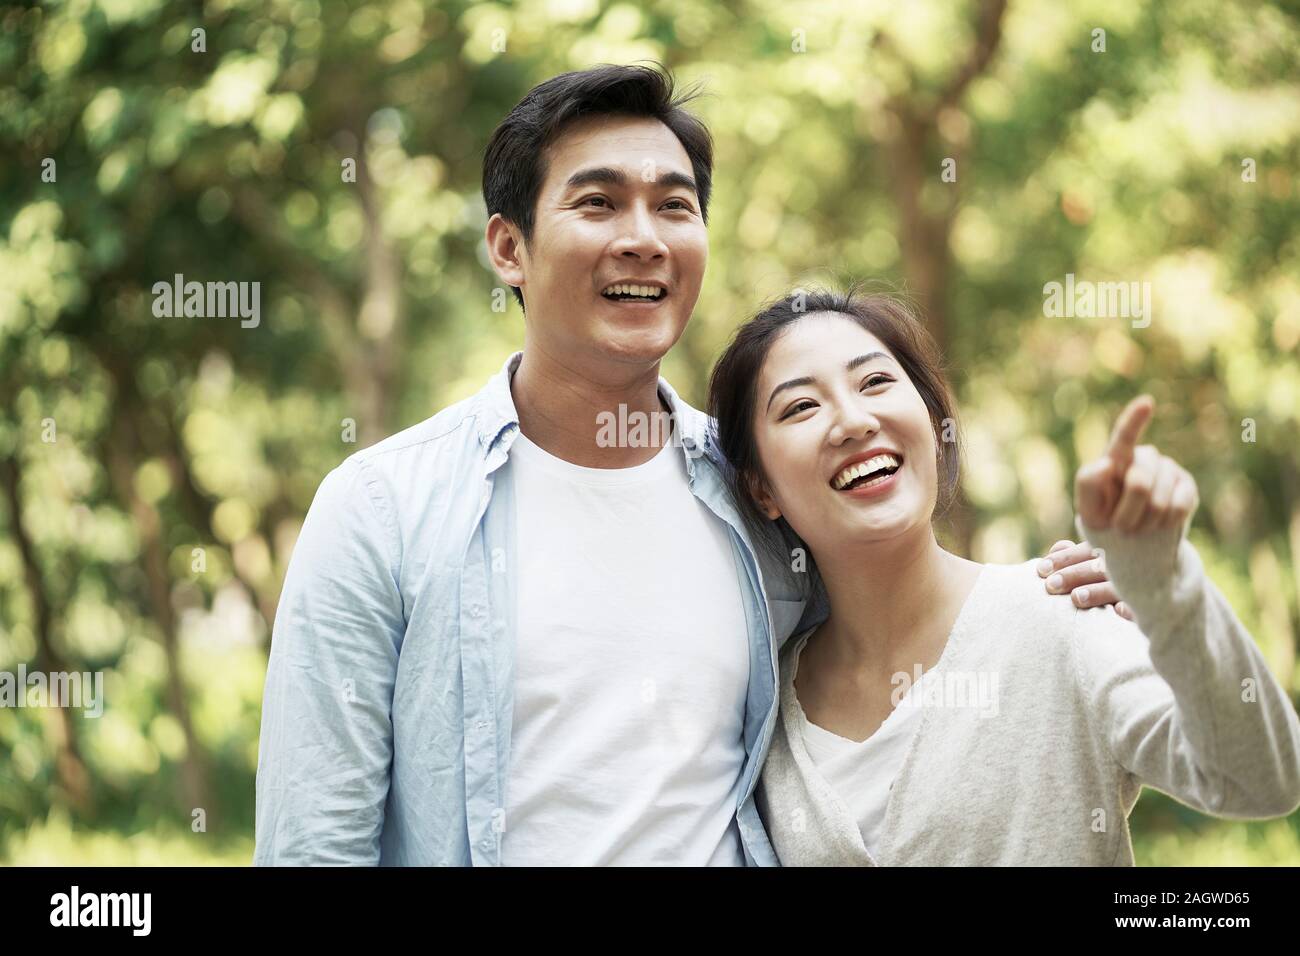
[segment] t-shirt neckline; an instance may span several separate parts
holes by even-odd
[[[570,462],[547,451],[518,430],[510,449],[510,455],[520,454],[529,462],[554,475],[578,483],[603,486],[636,484],[661,478],[672,471],[677,463],[675,459],[683,454],[677,447],[680,443],[678,424],[675,417],[670,434],[653,457],[639,464],[623,468],[595,468]],[[671,409],[671,405],[661,391],[657,393]]]

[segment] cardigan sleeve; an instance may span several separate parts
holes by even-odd
[[[1076,656],[1079,679],[1099,733],[1115,761],[1137,779],[1202,812],[1229,818],[1264,818],[1289,814],[1300,805],[1300,718],[1286,692],[1274,678],[1253,639],[1206,573],[1184,526],[1135,535],[1089,528],[1075,521],[1082,537],[1103,550],[1106,569],[1121,598],[1135,611],[1136,625],[1106,607],[1076,612]]]

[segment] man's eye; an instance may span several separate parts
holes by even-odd
[[[679,199],[673,199],[668,201],[665,205],[676,202],[681,210],[690,211],[691,209],[690,205],[683,200]]]
[[[588,197],[582,202],[589,203],[594,201],[598,201],[603,203],[608,204],[608,200],[602,196],[594,196]]]

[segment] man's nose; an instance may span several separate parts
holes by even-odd
[[[617,241],[615,252],[620,255],[648,258],[662,257],[668,254],[668,247],[659,236],[652,213],[643,205],[633,204],[628,213],[623,219],[624,233]]]

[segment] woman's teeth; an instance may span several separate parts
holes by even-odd
[[[868,460],[848,466],[835,477],[832,483],[835,490],[842,490],[859,479],[883,469],[883,473],[867,481],[862,482],[855,487],[865,487],[881,483],[901,467],[901,460],[891,454],[880,454]]]
[[[616,284],[609,287],[602,292],[603,296],[609,298],[642,298],[652,300],[660,298],[665,291],[661,288],[652,286],[633,284]]]

